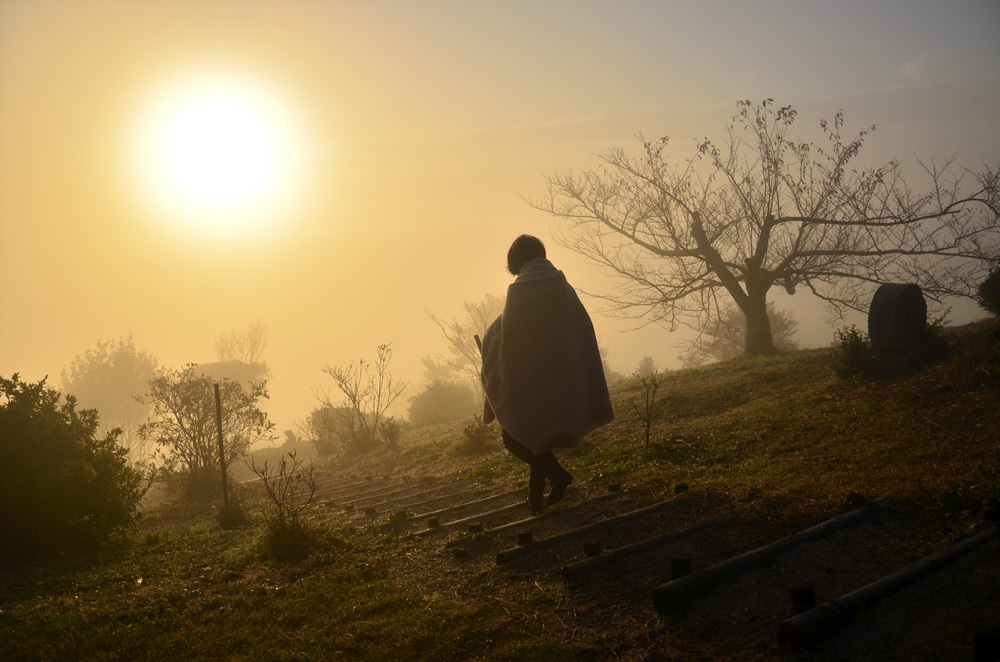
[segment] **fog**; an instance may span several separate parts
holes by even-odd
[[[876,123],[862,153],[865,164],[893,158],[955,158],[970,168],[1000,161],[1000,6],[989,2],[757,3],[427,3],[61,2],[10,0],[0,3],[0,303],[0,375],[58,383],[61,370],[100,341],[129,337],[166,367],[215,362],[214,342],[220,334],[260,322],[266,329],[271,401],[264,406],[280,432],[317,407],[314,390],[333,386],[322,367],[372,358],[379,343],[393,345],[392,371],[411,384],[400,405],[424,386],[422,358],[444,349],[428,310],[444,318],[460,315],[462,302],[503,293],[512,278],[504,271],[507,246],[518,233],[536,234],[548,245],[550,259],[582,291],[607,292],[610,275],[553,241],[562,224],[525,201],[545,195],[544,175],[595,165],[594,154],[614,146],[637,147],[635,135],[670,135],[677,156],[687,156],[705,135],[721,140],[737,99],[773,99],[799,109],[797,132],[815,139],[819,120],[844,109],[847,135]],[[176,193],[147,196],[137,178],[136,152],[144,109],[168,82],[220,70],[257,83],[273,103],[262,111],[285,127],[261,138],[259,152],[280,165],[284,189],[224,214],[214,198],[179,204]],[[628,374],[647,355],[661,368],[673,368],[691,333],[605,316],[601,301],[584,298],[612,366]],[[816,300],[776,293],[773,299],[798,320],[800,347],[826,346],[835,329]],[[969,302],[952,302],[953,323],[982,316]],[[274,135],[295,145],[286,152],[268,152]]]

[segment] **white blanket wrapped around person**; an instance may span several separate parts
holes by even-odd
[[[504,312],[490,327],[482,340],[484,389],[486,394],[483,422],[488,424],[495,418],[507,433],[538,455],[554,448],[572,448],[578,446],[589,432],[612,421],[614,417],[594,328],[588,313],[561,271],[545,258],[536,258],[525,263],[508,289]]]

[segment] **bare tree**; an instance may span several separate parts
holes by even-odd
[[[679,357],[683,366],[687,368],[700,366],[710,362],[721,361],[735,358],[744,352],[744,341],[746,333],[746,318],[738,308],[731,306],[722,311],[718,317],[709,321],[708,325]],[[778,351],[794,351],[799,348],[794,336],[798,324],[789,312],[778,310],[773,302],[767,302],[767,312],[774,345]]]
[[[347,423],[348,429],[357,431],[357,438],[350,440],[362,447],[372,448],[377,444],[380,425],[386,417],[387,410],[405,389],[407,383],[398,381],[389,370],[392,351],[388,344],[382,344],[377,347],[377,358],[373,365],[361,359],[356,366],[352,363],[345,366],[326,366],[323,371],[332,377],[337,387],[346,399],[346,406],[351,418]],[[328,406],[335,412],[344,410],[345,405],[337,406],[332,403],[327,393],[317,393],[317,397],[323,405]]]
[[[431,312],[427,312],[430,319],[437,325],[440,335],[446,341],[447,352],[439,352],[434,356],[438,361],[449,368],[452,373],[469,382],[478,394],[481,404],[485,396],[482,389],[481,377],[482,367],[482,356],[474,337],[478,335],[481,339],[490,325],[503,310],[505,297],[488,293],[478,300],[462,302],[465,315],[462,319],[453,318],[448,322]]]
[[[934,301],[950,295],[972,297],[990,262],[1000,257],[997,238],[1000,212],[1000,167],[954,174],[954,163],[918,163],[928,178],[926,192],[918,193],[907,183],[899,160],[860,170],[851,168],[873,126],[849,140],[842,139],[843,115],[838,111],[832,123],[821,121],[823,145],[799,141],[790,134],[797,112],[789,106],[775,109],[770,99],[757,105],[741,100],[721,148],[707,138],[700,142],[694,155],[678,164],[671,163],[667,138],[642,142],[643,152],[637,158],[616,147],[602,154],[600,169],[548,177],[549,197],[531,204],[569,222],[570,232],[561,243],[618,275],[616,290],[601,295],[619,315],[649,319],[673,329],[680,323],[701,329],[732,301],[746,318],[745,350],[752,355],[776,351],[766,311],[768,291],[777,284],[792,294],[803,284],[841,317],[848,309],[866,311],[873,289],[884,282],[914,282]]]
[[[263,352],[267,344],[266,330],[262,323],[259,321],[252,324],[244,331],[233,330],[221,333],[215,342],[215,349],[218,361],[222,363],[237,361],[247,364],[256,364],[263,363]]]

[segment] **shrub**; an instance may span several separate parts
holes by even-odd
[[[138,505],[147,489],[142,475],[128,465],[126,450],[117,444],[119,429],[112,430],[102,438],[97,436],[98,412],[92,409],[77,410],[75,397],[69,395],[61,405],[62,394],[45,386],[45,378],[36,384],[26,384],[15,373],[11,379],[0,378],[0,481],[0,560],[19,560],[40,552],[62,551],[95,545],[134,523],[138,516]]]
[[[496,433],[493,427],[487,424],[483,424],[479,418],[473,417],[470,422],[463,430],[464,440],[461,446],[461,450],[471,453],[480,453],[491,449],[491,442],[495,442],[497,437]]]
[[[398,441],[402,431],[400,423],[394,417],[390,417],[381,422],[380,427],[380,433],[385,442],[387,447],[395,450],[398,446]]]
[[[981,307],[995,315],[1000,315],[1000,266],[996,266],[991,271],[987,277],[978,287],[978,297]]]
[[[304,425],[304,434],[315,447],[319,457],[328,457],[341,450],[349,450],[355,443],[359,436],[353,410],[349,407],[336,407],[325,404],[312,410]]]
[[[303,518],[304,510],[310,505],[317,489],[314,473],[314,464],[310,461],[307,465],[298,459],[294,451],[282,457],[275,468],[266,461],[261,466],[255,463],[252,456],[247,460],[248,467],[261,479],[271,507],[265,516],[265,527],[264,547],[267,554],[283,561],[306,557],[319,535]]]
[[[835,331],[832,362],[837,375],[843,379],[849,379],[866,377],[870,373],[872,361],[872,353],[871,342],[867,334],[852,325]]]

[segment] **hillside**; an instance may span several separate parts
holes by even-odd
[[[778,640],[778,625],[792,615],[787,590],[808,585],[821,603],[911,565],[991,527],[1000,499],[1000,323],[995,319],[948,331],[953,350],[948,360],[912,377],[874,383],[844,382],[834,376],[827,349],[661,374],[659,393],[666,406],[647,447],[634,405],[642,395],[637,381],[613,389],[617,420],[560,457],[577,478],[564,503],[539,518],[529,518],[524,504],[526,468],[509,457],[497,440],[483,452],[462,451],[464,421],[405,433],[397,450],[321,461],[317,505],[308,515],[322,533],[307,559],[280,562],[264,554],[260,525],[222,531],[208,508],[169,502],[151,508],[126,544],[83,558],[46,560],[0,573],[0,652],[4,659],[484,659],[493,660],[830,659],[971,659],[974,634],[1000,625],[1000,572],[995,563],[1000,535],[989,538],[942,569],[887,597],[811,651]],[[658,613],[650,596],[671,579],[671,563],[686,558],[700,572],[866,504],[856,519],[726,581],[675,614]],[[587,562],[581,542],[605,551],[649,545],[600,571],[579,571]],[[250,509],[267,507],[252,484],[243,494]],[[535,539],[512,553],[527,530]]]

